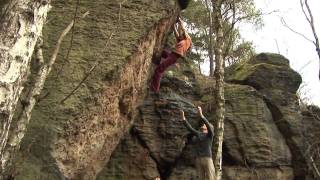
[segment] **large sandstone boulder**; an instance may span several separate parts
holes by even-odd
[[[28,132],[23,140],[21,149],[14,163],[13,177],[18,180],[39,179],[58,180],[62,179],[137,180],[150,180],[159,176],[163,179],[178,180],[196,179],[194,145],[190,143],[188,132],[180,120],[179,109],[183,109],[190,123],[197,129],[200,125],[196,105],[200,102],[204,103],[204,111],[210,122],[214,122],[214,101],[212,93],[214,86],[212,79],[196,74],[191,61],[179,59],[179,65],[168,70],[161,83],[160,99],[147,90],[152,69],[151,58],[159,56],[161,49],[178,12],[175,1],[160,0],[112,1],[81,1],[78,8],[79,13],[90,10],[90,16],[86,19],[77,21],[73,35],[66,38],[56,64],[46,83],[42,98],[33,112]],[[305,145],[304,138],[313,136],[302,130],[302,118],[295,93],[301,82],[301,76],[289,67],[289,61],[281,55],[262,53],[245,62],[228,68],[226,76],[225,96],[226,100],[225,131],[223,150],[223,179],[237,180],[258,179],[264,180],[275,179],[282,180],[305,179],[307,165],[304,155]],[[76,2],[56,0],[53,4],[49,22],[44,32],[46,47],[46,56],[49,57],[60,31],[73,19]],[[88,77],[73,94],[69,95],[87,75]],[[312,126],[306,126],[308,130],[315,131]],[[91,67],[96,68],[88,75]],[[72,37],[72,47],[69,46]]]
[[[242,64],[231,67],[231,72],[227,74],[226,81],[233,83],[250,85],[251,86],[258,90],[265,91],[280,90],[295,94],[301,83],[301,78],[299,74],[290,68],[289,64],[289,60],[282,56],[283,55],[268,53],[261,53],[246,62],[242,62]]]
[[[225,147],[224,152],[232,160],[231,164],[246,166],[263,167],[272,167],[276,165],[283,166],[290,166],[292,156],[285,139],[277,127],[273,119],[272,114],[264,101],[262,96],[252,87],[243,85],[227,85],[225,93],[226,103],[225,126]]]
[[[271,179],[282,180],[304,179],[306,175],[304,158],[301,153],[304,147],[302,140],[301,117],[295,94],[301,80],[300,76],[289,67],[289,63],[283,56],[272,54],[260,54],[247,62],[235,67],[229,67],[233,70],[228,73],[227,78],[229,82],[225,88],[226,107],[225,124],[225,132],[223,148],[223,179],[233,180],[260,179],[267,180]],[[150,156],[157,164],[157,169],[160,175],[164,179],[176,180],[181,179],[188,180],[197,179],[195,167],[195,157],[193,144],[189,143],[187,130],[176,120],[180,118],[177,109],[181,108],[185,109],[188,118],[195,127],[199,127],[199,120],[196,113],[195,105],[200,101],[206,103],[205,114],[211,122],[215,121],[212,106],[214,106],[212,92],[213,82],[207,79],[192,73],[192,69],[187,70],[185,62],[180,62],[181,68],[174,67],[168,71],[162,82],[161,97],[165,103],[160,103],[158,99],[151,95],[147,97],[140,107],[140,113],[135,122],[132,130],[136,132],[132,137],[138,137],[143,147],[147,148]],[[110,160],[103,172],[111,173],[110,168],[120,157],[116,154],[123,154],[116,151]],[[129,164],[119,163],[119,167],[127,168]],[[281,79],[285,73],[288,79]],[[154,167],[150,166],[150,171],[154,171]],[[127,173],[121,171],[123,176]],[[149,179],[142,176],[141,179]],[[116,169],[112,173],[117,173]],[[203,84],[205,82],[210,84]]]
[[[146,168],[148,172],[159,172],[159,177],[166,178],[170,175],[172,169],[182,156],[188,137],[188,132],[181,120],[179,109],[184,109],[187,118],[194,127],[199,127],[199,116],[195,106],[193,105],[193,101],[183,97],[191,97],[196,98],[197,90],[197,85],[194,74],[190,72],[190,64],[182,63],[179,68],[175,67],[169,69],[166,76],[162,82],[161,94],[159,99],[151,92],[139,107],[139,113],[131,129],[131,139],[138,139],[141,147],[145,148],[145,158],[154,160],[157,164],[157,167],[151,166],[141,162],[141,164],[137,163],[135,156],[140,156],[139,153],[132,151],[126,151],[126,149],[136,148],[127,142],[127,140],[123,140],[113,155],[108,163],[98,176],[98,179],[113,179],[115,174],[124,179],[141,179],[150,180],[155,178],[157,176],[146,176],[140,171]],[[127,171],[118,170],[114,168],[115,164],[120,169],[130,169],[132,174],[135,170],[138,176],[129,177]],[[131,162],[135,164],[139,164],[140,169],[130,168],[131,164],[126,162]],[[120,160],[124,157],[128,159],[124,163]]]
[[[77,1],[63,0],[56,0],[51,2],[53,7],[48,17],[49,21],[44,30],[45,58],[49,59],[51,53],[61,32],[74,17],[75,11],[78,11],[77,17],[88,10],[90,14],[84,19],[77,18],[73,32],[65,38],[55,65],[47,80],[39,102],[33,111],[31,122],[26,135],[22,143],[20,154],[22,158],[18,159],[14,174],[16,179],[60,179],[65,177],[69,179],[93,179],[107,161],[121,139],[128,130],[137,113],[137,106],[146,92],[147,82],[150,75],[153,54],[159,54],[172,25],[174,23],[179,10],[174,0],[138,0],[132,1],[114,0],[110,1],[100,0],[82,0],[77,8]]]
[[[156,177],[160,177],[157,167],[156,161],[150,156],[149,151],[144,145],[141,140],[139,140],[137,136],[134,136],[135,132],[131,131],[131,135],[127,134],[125,136],[117,147],[111,158],[113,160],[97,175],[97,180],[114,180],[115,178],[120,179],[130,179],[135,180],[148,179],[152,180],[156,178]]]
[[[286,140],[286,142],[290,148],[292,154],[295,176],[301,178],[306,174],[306,164],[304,156],[305,145],[302,134],[302,118],[298,103],[297,97],[295,93],[299,87],[301,82],[301,78],[299,74],[290,68],[288,59],[280,55],[268,53],[261,53],[241,65],[232,68],[235,72],[227,77],[228,82],[248,85],[253,87],[259,91],[263,96],[266,103],[272,114],[274,122]]]

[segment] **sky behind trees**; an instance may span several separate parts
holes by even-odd
[[[303,34],[313,41],[314,38],[310,26],[305,18],[301,9],[299,0],[283,0],[279,1],[275,0],[255,0],[257,7],[261,9],[265,14],[276,10],[278,11],[263,17],[265,26],[259,30],[255,30],[252,26],[244,24],[239,24],[242,36],[247,40],[252,41],[256,48],[257,52],[269,52],[280,53],[289,59],[291,67],[302,75],[303,81],[301,92],[302,97],[311,103],[320,106],[320,82],[318,78],[319,66],[319,60],[313,44],[302,37],[291,31],[280,22],[283,17],[289,27]],[[320,0],[308,0],[313,14],[315,22],[315,26],[318,36],[320,35]]]

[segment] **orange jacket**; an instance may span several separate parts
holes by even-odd
[[[185,34],[185,38],[177,43],[176,46],[175,53],[176,53],[183,57],[187,54],[188,50],[191,48],[192,42],[191,38],[186,32]]]

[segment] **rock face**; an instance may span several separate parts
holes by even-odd
[[[178,11],[175,1],[161,0],[157,1],[147,0],[127,1],[117,0],[111,1],[99,0],[95,1],[85,0],[78,3],[74,1],[57,0],[52,2],[52,10],[48,17],[49,21],[44,31],[44,39],[46,50],[46,58],[48,60],[60,33],[73,18],[76,10],[78,17],[87,10],[91,14],[82,20],[77,18],[73,33],[67,37],[62,45],[56,64],[46,83],[41,100],[33,111],[29,130],[22,143],[20,156],[15,163],[19,166],[14,171],[15,179],[59,179],[63,178],[74,179],[93,179],[107,161],[121,139],[127,131],[138,112],[136,107],[145,93],[148,79],[150,75],[152,55],[160,53],[171,26],[175,21]]]
[[[263,53],[240,65],[230,67],[227,77],[228,83],[225,88],[226,100],[225,133],[223,149],[223,178],[228,180],[261,179],[265,180],[274,179],[282,180],[305,179],[307,174],[306,163],[303,154],[305,147],[302,134],[302,118],[295,93],[301,82],[300,76],[290,68],[288,60],[280,55]],[[137,171],[138,177],[134,175],[134,179],[153,179],[159,175],[164,179],[174,180],[179,179],[197,179],[194,162],[195,156],[193,151],[194,145],[190,143],[188,133],[180,120],[180,116],[178,112],[179,107],[186,111],[187,118],[194,127],[199,127],[199,118],[194,104],[204,103],[206,115],[210,122],[214,121],[212,107],[213,98],[210,94],[213,83],[205,85],[202,78],[190,72],[190,65],[180,62],[180,68],[175,68],[167,73],[161,84],[161,100],[150,94],[139,107],[140,114],[136,119],[131,130],[131,140],[124,138],[103,170],[99,174],[98,179],[112,179],[116,177],[127,180],[130,163],[122,163],[118,161],[126,158],[125,162],[131,162],[135,164],[141,164],[135,159],[141,155],[130,154],[122,150],[145,148],[147,162],[152,159],[156,165],[147,163],[143,163]],[[144,171],[160,173],[153,173],[153,177],[143,175]],[[138,141],[140,147],[130,145],[128,141],[134,142]]]
[[[303,154],[305,145],[302,137],[302,118],[297,99],[295,94],[301,82],[301,76],[289,67],[289,61],[281,55],[273,54],[268,54],[262,53],[257,56],[244,65],[236,68],[234,74],[228,77],[228,81],[252,86],[256,89],[263,95],[265,103],[271,111],[274,123],[285,138],[285,140],[291,151],[294,170],[296,177],[301,179],[300,175],[304,177],[305,171],[305,163]]]
[[[174,1],[161,0],[157,1],[146,0],[124,1],[81,1],[77,9],[74,1],[55,0],[53,4],[50,21],[44,32],[47,58],[51,52],[59,33],[73,18],[75,9],[79,12],[91,11],[87,20],[77,20],[73,35],[65,40],[56,65],[46,83],[42,98],[33,112],[30,126],[15,162],[12,174],[16,180],[38,179],[57,180],[63,179],[136,180],[149,180],[159,177],[170,180],[196,180],[194,145],[190,143],[190,135],[180,120],[179,109],[184,109],[187,118],[196,129],[200,126],[196,105],[201,104],[209,121],[214,122],[214,102],[212,94],[214,86],[212,79],[198,75],[191,61],[180,59],[179,65],[168,70],[162,81],[160,98],[147,90],[153,70],[152,57],[159,55],[170,28],[175,21],[178,9]],[[302,117],[295,94],[301,82],[301,77],[289,67],[289,61],[281,55],[262,53],[241,64],[232,66],[227,70],[225,132],[223,148],[223,179],[301,180],[306,179],[308,163],[304,158],[305,144],[304,137],[312,136],[302,126]],[[86,76],[87,78],[70,96],[70,94]],[[93,72],[87,74],[94,67]],[[312,129],[312,125],[305,128]]]
[[[139,108],[140,115],[136,119],[131,130],[132,139],[137,139],[139,143],[140,147],[127,143],[127,139],[122,140],[118,149],[120,152],[116,150],[109,162],[99,175],[97,179],[113,179],[116,177],[120,179],[127,179],[129,170],[132,171],[129,167],[129,164],[140,164],[142,168],[139,169],[136,174],[141,175],[128,178],[129,179],[155,179],[155,177],[169,178],[172,170],[183,156],[182,155],[185,151],[184,149],[187,142],[187,138],[188,132],[182,123],[179,109],[184,109],[186,116],[194,127],[199,127],[198,121],[199,117],[196,110],[190,95],[193,96],[193,100],[197,100],[200,96],[196,91],[198,84],[196,84],[194,74],[190,74],[190,64],[180,64],[180,72],[170,70],[167,75],[163,80],[160,97],[160,101],[157,97],[150,93]],[[154,166],[147,166],[147,164],[142,161],[141,165],[137,159],[140,155],[123,153],[121,149],[138,149],[143,148],[147,151],[143,154],[145,159],[152,159],[156,164],[156,170]],[[159,172],[152,174],[155,175],[146,177],[143,172]],[[126,162],[132,162],[130,163],[119,163],[119,159],[126,159]],[[115,170],[115,166],[121,170]],[[184,98],[189,96],[189,98]]]

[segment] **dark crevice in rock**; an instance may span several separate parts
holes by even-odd
[[[166,180],[169,178],[172,172],[172,171],[182,157],[181,158],[182,153],[178,157],[173,160],[173,162],[168,162],[164,161],[160,162],[156,160],[156,157],[153,157],[151,152],[151,157],[154,159],[157,164],[157,167],[161,177],[161,179]],[[165,112],[155,105],[155,111],[160,119],[164,119],[165,118],[161,115]],[[182,151],[183,152],[186,146],[185,144]],[[160,132],[159,132],[160,134],[162,133]],[[169,113],[171,112],[166,112]],[[158,125],[157,127],[159,127]]]
[[[234,158],[230,155],[228,147],[223,143],[222,147],[223,151],[222,149],[223,154],[221,155],[223,155],[222,160],[224,166],[235,166],[239,164],[240,163],[236,162]]]
[[[299,146],[293,141],[292,135],[293,137],[294,135],[292,131],[289,127],[290,127],[290,125],[287,121],[283,120],[283,115],[278,107],[268,99],[267,98],[263,98],[272,115],[274,121],[280,132],[285,138],[285,140],[292,154],[292,160],[293,164],[292,165],[294,169],[294,176],[295,180],[303,180],[306,178],[304,172],[302,176],[301,173],[296,174],[298,173],[297,172],[301,171],[301,163],[306,164],[304,157],[303,152],[301,152],[301,147],[297,147]]]
[[[236,138],[237,136],[236,140],[239,146],[239,151],[242,157],[242,162],[238,162],[241,160],[239,158],[237,163],[236,161],[238,160],[233,160],[237,165],[242,164],[247,165],[246,157],[244,149],[242,145],[242,143],[239,137],[240,137],[240,134],[236,126],[236,124],[231,121],[228,121],[233,128],[235,133],[236,133]],[[225,151],[222,152],[225,153]]]
[[[162,90],[159,98],[152,95],[146,99],[144,105],[140,107],[141,121],[136,121],[135,124],[136,136],[142,146],[149,150],[150,156],[156,163],[158,171],[163,180],[170,179],[174,170],[185,157],[182,152],[184,152],[186,147],[186,137],[181,137],[186,135],[182,123],[177,119],[179,118],[177,110],[181,108],[185,109],[187,117],[191,120],[197,118],[197,114],[193,111],[194,105],[188,99],[181,95],[177,95],[171,91]],[[148,139],[152,137],[157,139],[154,141],[168,139],[168,142],[150,142]],[[182,128],[183,131],[178,131],[176,130]],[[162,88],[167,88],[166,86],[162,86]],[[161,101],[157,98],[163,99]],[[150,125],[152,128],[148,129]]]
[[[135,137],[137,137],[136,138],[141,146],[147,149],[148,151],[149,156],[156,162],[158,171],[160,175],[161,179],[166,180],[168,179],[173,169],[179,161],[181,158],[181,156],[177,157],[174,161],[173,163],[166,163],[164,164],[159,162],[155,156],[154,156],[152,152],[148,146],[140,136],[137,130],[136,131],[134,126],[131,130],[131,135]],[[158,115],[160,116],[160,112]]]
[[[257,83],[252,81],[246,80],[241,81],[235,80],[230,80],[226,82],[229,82],[227,83],[234,84],[243,85],[247,85],[252,87],[258,91],[262,89],[262,87]]]
[[[137,139],[139,144],[144,148],[148,150],[148,154],[155,163],[156,161],[158,171],[161,177],[161,179],[164,179],[165,180],[165,173],[163,173],[163,171],[162,167],[160,167],[159,163],[157,159],[157,158],[152,155],[152,151],[150,149],[144,141],[143,138],[141,138],[138,132],[138,130],[136,130],[135,126],[133,126],[130,131],[131,136],[135,137]]]
[[[165,166],[166,170],[167,170],[163,180],[167,180],[170,176],[174,168],[177,167],[178,163],[182,161],[183,161],[184,157],[183,158],[183,153],[186,149],[188,145],[188,143],[186,143],[182,150],[183,151],[179,154],[181,155],[179,156],[175,159],[173,163],[167,164],[167,166]]]

